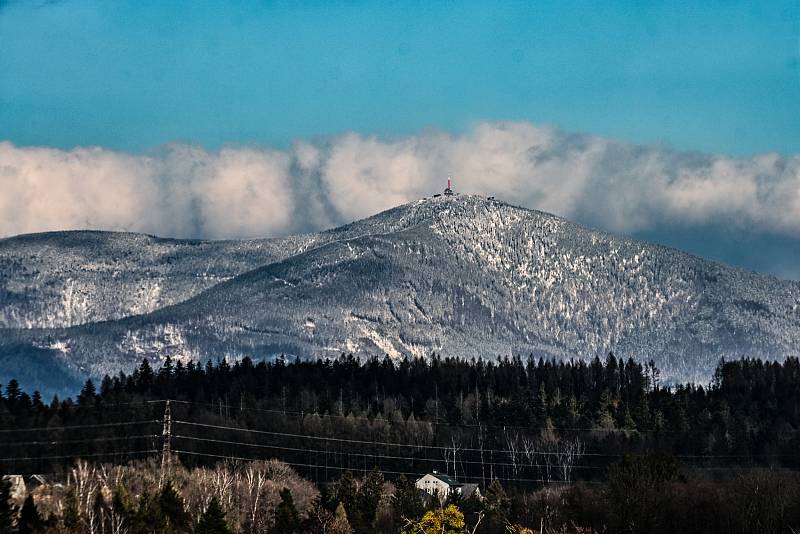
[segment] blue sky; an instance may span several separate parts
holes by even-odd
[[[299,142],[318,146],[336,145],[344,133],[353,132],[367,143],[372,135],[394,147],[391,140],[426,139],[429,131],[470,138],[481,125],[509,121],[644,147],[683,167],[695,152],[735,158],[757,185],[774,178],[747,158],[774,151],[790,159],[770,167],[783,175],[777,192],[793,192],[795,155],[800,153],[800,2],[621,2],[141,2],[73,0],[0,0],[0,139],[15,147],[5,158],[41,168],[40,162],[18,152],[23,147],[62,150],[45,180],[59,180],[76,159],[75,147],[98,146],[117,157],[163,157],[163,146],[177,143],[217,154],[224,147],[256,147],[260,150],[293,151]],[[709,214],[688,225],[685,216],[669,210],[646,225],[625,227],[582,210],[564,208],[563,214],[594,225],[673,245],[704,255],[788,277],[800,278],[800,246],[789,202],[785,222],[762,214],[776,206],[737,205],[727,212],[704,196],[698,206],[709,208]],[[141,229],[127,222],[80,213],[62,223],[67,227],[98,226]],[[320,226],[337,223],[348,214],[318,216]],[[30,230],[0,222],[0,233]],[[243,224],[242,228],[269,232],[274,227]],[[31,175],[16,163],[17,176]],[[204,232],[199,237],[235,234]]]
[[[684,149],[740,154],[770,151],[800,153],[800,62],[798,58],[800,7],[797,2],[401,2],[130,2],[11,0],[0,15],[0,114],[3,136],[19,144],[58,146],[97,145],[135,152],[178,139],[211,147],[229,143],[284,145],[296,137],[321,136],[352,130],[387,135],[405,135],[430,126],[458,133],[474,121],[520,119],[642,143],[657,143]]]

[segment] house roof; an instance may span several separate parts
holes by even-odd
[[[451,477],[445,474],[435,472],[429,474],[438,479],[452,487],[462,486],[463,484],[457,481]]]

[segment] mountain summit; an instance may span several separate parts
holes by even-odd
[[[345,351],[359,356],[424,357],[437,353],[444,356],[493,358],[511,355],[587,359],[610,352],[643,361],[654,360],[667,378],[706,381],[720,358],[749,356],[780,360],[800,353],[800,284],[719,264],[675,250],[590,229],[552,215],[477,196],[437,194],[330,231],[281,239],[219,242],[168,240],[132,234],[70,232],[17,237],[0,241],[0,318],[5,326],[0,355],[1,380],[25,369],[31,357],[49,370],[36,374],[44,385],[55,369],[74,377],[95,376],[130,368],[143,357],[191,359],[291,356],[337,356]]]

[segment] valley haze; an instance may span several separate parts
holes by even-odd
[[[706,260],[680,251],[587,228],[560,217],[476,195],[426,197],[331,230],[271,239],[209,241],[160,238],[136,233],[77,231],[23,235],[0,240],[0,382],[16,377],[26,388],[72,395],[84,379],[130,371],[146,357],[157,365],[167,357],[182,361],[224,358],[335,357],[348,352],[360,357],[448,357],[493,359],[512,356],[562,359],[603,357],[609,352],[643,362],[654,361],[668,381],[708,382],[719,360],[749,357],[780,360],[800,354],[800,284]]]

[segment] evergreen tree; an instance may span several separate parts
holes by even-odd
[[[363,524],[356,526],[356,530],[370,531],[373,522],[376,515],[377,508],[381,497],[384,481],[384,477],[376,468],[371,471],[365,479],[358,493],[358,515]]]
[[[43,522],[34,502],[33,496],[32,494],[28,494],[21,508],[18,523],[18,532],[21,534],[29,534],[37,532],[42,528]]]
[[[613,404],[613,398],[608,390],[603,390],[600,395],[597,407],[595,418],[597,426],[604,429],[614,429],[615,427],[614,419],[612,414]]]
[[[40,410],[43,406],[41,393],[37,390],[35,390],[31,398],[33,407],[37,410]]]
[[[483,522],[483,514],[485,514],[485,509],[483,500],[477,496],[477,492],[471,495],[465,496],[458,494],[453,494],[453,501],[450,503],[456,506],[463,512],[468,531],[472,532],[478,522]],[[478,533],[480,530],[476,530]]]
[[[111,506],[112,522],[117,525],[121,525],[128,521],[132,514],[133,506],[130,496],[124,486],[118,485],[113,494]]]
[[[397,481],[395,486],[394,503],[395,521],[399,524],[405,524],[406,521],[414,521],[421,517],[424,510],[423,502],[419,491],[416,487],[413,481],[408,480],[405,475],[401,475]]]
[[[82,388],[80,393],[77,398],[79,406],[88,406],[94,403],[96,399],[96,389],[91,379],[87,379]]]
[[[354,478],[348,470],[340,478],[336,483],[331,494],[332,508],[341,503],[347,512],[352,525],[354,516],[357,512],[357,499],[358,495]]]
[[[21,394],[21,389],[19,384],[17,380],[11,379],[6,387],[6,399],[10,407],[14,407],[19,398]]]
[[[100,396],[104,398],[107,398],[114,395],[114,380],[110,376],[106,374],[101,381]]]
[[[537,425],[543,425],[547,418],[548,408],[547,393],[543,382],[539,386],[538,392],[535,399],[533,410]]]
[[[491,482],[486,491],[484,502],[486,516],[481,531],[486,533],[497,534],[504,533],[508,522],[508,517],[511,506],[511,502],[499,481],[496,479]]]
[[[340,502],[336,507],[335,514],[335,519],[333,525],[333,529],[337,532],[343,534],[347,534],[352,533],[353,530],[349,522],[345,508]]]
[[[277,534],[298,534],[300,531],[300,522],[298,513],[295,507],[291,491],[287,488],[283,488],[280,493],[281,501],[276,509],[275,516],[275,523],[273,532]]]
[[[158,499],[159,506],[166,519],[167,528],[174,532],[185,532],[189,526],[189,516],[185,509],[185,505],[182,498],[175,489],[171,481],[168,481],[161,490]]]
[[[160,507],[157,499],[146,490],[139,499],[138,507],[136,511],[131,517],[131,522],[134,530],[144,532],[163,532],[168,524],[165,516]]]
[[[19,397],[16,408],[18,412],[26,413],[30,413],[33,405],[31,398],[26,392],[22,392]]]
[[[228,526],[225,519],[225,512],[222,508],[216,496],[214,496],[203,514],[195,531],[195,534],[233,534],[233,532]]]
[[[154,373],[147,358],[143,358],[142,362],[136,373],[136,386],[139,391],[143,392],[148,390],[152,386],[154,379]]]

